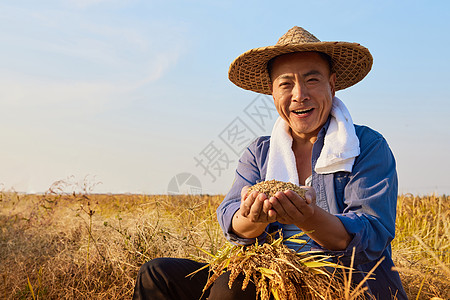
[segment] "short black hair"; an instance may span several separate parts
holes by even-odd
[[[327,54],[323,52],[316,51],[312,51],[310,52],[314,52],[318,54],[328,63],[330,74],[334,73],[333,68],[332,58]],[[277,56],[268,61],[267,66],[267,70],[270,78],[272,81],[271,76],[272,66],[275,59],[280,56]],[[285,53],[288,54],[292,54],[290,53]],[[296,52],[291,52],[294,53]],[[282,55],[284,55],[283,53]]]
[[[327,54],[323,52],[315,52],[317,53],[328,63],[330,74],[334,73],[333,72],[333,65],[332,58]]]

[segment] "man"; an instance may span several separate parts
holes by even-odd
[[[342,42],[322,42],[301,27],[294,27],[281,37],[276,45],[246,51],[230,65],[229,78],[237,86],[260,93],[272,95],[279,117],[274,126],[271,137],[260,137],[249,146],[239,161],[233,186],[217,210],[219,222],[227,238],[235,243],[248,244],[263,240],[267,233],[280,229],[286,238],[304,230],[311,239],[303,250],[318,249],[341,259],[345,263],[349,263],[354,250],[354,266],[359,272],[352,274],[355,282],[361,281],[364,276],[382,258],[381,264],[375,271],[375,279],[367,282],[370,293],[378,299],[407,299],[398,274],[392,270],[393,264],[391,257],[390,242],[394,238],[397,190],[397,178],[394,158],[384,138],[378,133],[366,127],[353,125],[350,115],[344,104],[335,96],[335,92],[355,84],[365,77],[372,67],[372,56],[366,48],[358,44]],[[141,268],[135,291],[136,298],[146,292],[143,286],[151,287],[153,295],[164,295],[153,299],[180,299],[199,298],[202,284],[207,276],[207,270],[187,280],[184,276],[200,266],[195,262],[176,259],[160,259],[146,264]],[[262,181],[272,179],[310,186],[304,198],[290,190],[278,192],[269,200],[264,193],[247,192],[248,187]],[[244,292],[240,291],[238,282],[230,291],[227,286],[228,277],[226,272],[216,282],[204,297],[209,295],[209,299],[255,299],[255,289],[251,286]],[[295,250],[300,250],[293,244],[286,244]]]

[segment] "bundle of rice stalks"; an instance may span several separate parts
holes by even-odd
[[[269,198],[275,195],[276,192],[281,191],[285,191],[289,189],[297,193],[299,196],[304,197],[306,190],[302,188],[301,188],[295,184],[289,182],[285,182],[274,180],[270,180],[268,181],[263,181],[256,184],[252,186],[248,189],[248,193],[251,193],[253,191],[257,191],[261,193],[264,193]]]
[[[210,268],[210,277],[204,288],[205,292],[217,278],[226,271],[230,271],[229,284],[230,289],[239,274],[243,274],[244,278],[242,290],[246,289],[251,280],[256,287],[257,297],[263,300],[269,300],[272,295],[275,300],[284,299],[294,300],[311,299],[365,299],[364,294],[366,288],[361,286],[351,287],[346,280],[336,274],[345,272],[348,268],[330,261],[331,257],[315,252],[296,252],[284,245],[282,236],[276,239],[273,234],[268,236],[266,243],[260,245],[256,243],[250,246],[246,246],[227,244],[215,256],[209,253],[212,259],[206,267]],[[299,238],[304,232],[285,240],[297,243],[305,243],[306,241]],[[335,272],[339,270],[344,272]]]

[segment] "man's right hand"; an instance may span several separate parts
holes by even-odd
[[[248,218],[251,222],[258,223],[265,223],[267,224],[275,221],[276,215],[275,211],[273,209],[272,205],[265,194],[255,191],[248,193],[249,186],[245,186],[241,191],[241,201],[240,208],[238,212],[244,217]]]
[[[249,186],[245,186],[241,191],[241,200],[240,207],[233,217],[232,224],[232,229],[235,234],[243,238],[253,238],[257,237],[263,233],[268,224],[276,220],[276,214],[272,207],[272,205],[269,201],[264,193],[259,193],[255,191],[248,193]]]

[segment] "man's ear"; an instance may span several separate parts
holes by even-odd
[[[273,94],[273,82],[271,77],[269,83],[269,87],[271,94],[272,96]]]
[[[331,90],[333,97],[335,96],[335,90],[336,92],[335,87],[336,77],[336,73],[332,73],[330,76],[329,82]]]

